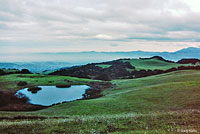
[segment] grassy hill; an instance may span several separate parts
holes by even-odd
[[[181,66],[182,65],[174,62],[169,62],[161,60],[157,58],[150,58],[148,59],[137,59],[121,60],[124,62],[128,62],[138,70],[138,71],[143,69],[146,70],[157,70],[155,69],[165,70],[175,67]],[[187,64],[184,66],[188,66],[192,64]]]
[[[45,108],[47,107],[42,107],[37,105],[33,105],[25,102],[27,102],[29,100],[25,97],[21,98],[20,99],[15,96],[16,91],[17,91],[24,88],[31,88],[39,86],[52,86],[79,85],[88,85],[94,80],[86,79],[82,79],[73,77],[63,76],[52,76],[37,74],[10,74],[8,75],[4,75],[0,76],[0,110],[17,111],[32,111]],[[22,85],[18,83],[23,83]]]
[[[185,71],[177,71],[169,73],[137,79],[115,80],[111,81],[115,86],[104,91],[103,93],[105,96],[100,98],[88,100],[75,101],[62,104],[38,111],[32,112],[0,112],[0,132],[15,133],[110,133],[114,134],[125,133],[142,133],[155,134],[179,133],[183,130],[188,131],[193,131],[196,133],[200,132],[200,128],[199,124],[200,120],[200,76],[200,71],[194,70],[189,70]],[[1,81],[7,82],[11,80],[17,80],[19,75],[10,75],[8,76],[0,76]],[[49,76],[48,80],[58,78],[61,82],[66,76]],[[24,74],[23,80],[28,80],[34,83],[34,79],[27,78],[34,74]],[[41,78],[40,86],[45,80],[45,78]],[[81,79],[77,78],[72,80],[76,81]],[[5,89],[3,85],[0,89]],[[12,86],[8,89],[11,90]]]
[[[200,108],[199,102],[200,94],[199,95],[200,89],[199,90],[200,84],[199,85],[200,76],[200,71],[177,71],[179,72],[174,72],[166,74],[149,77],[137,79],[119,80],[115,80],[111,82],[117,86],[105,91],[104,93],[106,96],[98,99],[68,103],[66,104],[56,106],[42,111],[43,112],[47,113],[52,111],[57,112],[62,115],[62,113],[72,115],[74,114],[79,115],[92,115],[104,113],[107,114],[116,114],[123,113],[129,111],[136,113],[146,113],[158,111],[180,110],[185,109],[196,108]],[[57,111],[56,109],[64,108],[66,107],[70,107],[70,109],[63,109]]]
[[[163,59],[164,58],[157,56],[155,56],[150,58],[130,59],[120,59],[112,61],[105,62],[99,63],[94,63],[81,66],[71,67],[72,68],[63,69],[50,73],[50,75],[60,75],[77,77],[104,80],[106,80],[100,75],[105,74],[104,77],[107,76],[107,80],[112,79],[133,78],[137,78],[141,77],[148,76],[165,73],[178,70],[178,67],[185,66],[195,66],[195,64],[189,64],[191,63],[185,64],[181,64]]]

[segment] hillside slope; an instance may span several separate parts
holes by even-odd
[[[137,78],[147,76],[169,72],[174,71],[179,67],[182,66],[195,66],[192,64],[181,64],[166,60],[161,57],[157,56],[155,56],[150,58],[130,59],[120,59],[112,61],[99,63],[94,63],[81,66],[72,67],[67,69],[62,69],[49,74],[52,75],[60,75],[77,77],[84,78],[96,79],[105,80],[117,79],[128,78]]]
[[[80,101],[76,102],[72,102],[60,105],[41,111],[42,113],[45,112],[51,114],[52,111],[59,114],[63,113],[73,115],[73,114],[86,115],[91,115],[103,113],[106,114],[115,114],[127,112],[141,113],[146,113],[154,111],[166,111],[175,110],[196,109],[200,109],[199,101],[200,97],[200,71],[196,71],[190,70],[192,71],[177,71],[165,74],[136,79],[120,80],[115,80],[111,82],[116,85],[115,88],[104,91],[105,97],[100,98],[93,100]]]
[[[111,82],[117,86],[104,91],[104,97],[88,100],[74,101],[54,106],[40,111],[24,113],[24,112],[13,113],[4,112],[0,112],[1,117],[0,124],[0,131],[7,133],[42,133],[46,134],[51,133],[110,133],[117,134],[132,133],[141,134],[145,133],[154,134],[166,134],[170,133],[174,134],[178,133],[182,130],[189,131],[196,133],[200,132],[200,128],[199,124],[200,120],[200,82],[200,71],[191,70],[187,71],[178,71],[160,75],[136,79],[122,80],[115,80]]]

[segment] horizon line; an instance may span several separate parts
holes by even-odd
[[[128,52],[126,53],[131,52],[150,52],[159,53],[159,52],[163,53],[167,52],[165,53],[171,53],[186,49],[191,48],[200,48],[200,47],[187,47],[173,51],[149,51],[139,50],[127,51],[92,51],[94,50],[90,51],[70,51],[56,52],[25,52],[21,53],[23,52],[9,53],[2,53],[2,55],[5,54],[46,54],[55,53],[53,54],[60,53],[87,53],[91,52],[102,53],[118,53],[122,52],[121,53],[125,52],[123,53]]]

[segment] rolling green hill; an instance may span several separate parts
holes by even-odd
[[[181,64],[171,62],[167,62],[159,59],[157,58],[151,58],[149,59],[137,59],[121,60],[124,62],[128,62],[138,70],[138,71],[143,69],[146,70],[157,70],[155,69],[165,70],[175,67],[181,66]],[[187,64],[184,66],[188,66],[192,64]]]
[[[193,131],[196,133],[200,132],[200,128],[199,124],[200,120],[200,77],[200,71],[194,70],[187,70],[185,71],[179,71],[137,79],[115,80],[111,81],[115,86],[104,91],[103,93],[105,96],[95,99],[75,101],[61,104],[49,108],[34,112],[0,112],[0,132],[17,133],[92,133],[111,133],[115,134],[124,133],[142,133],[157,134],[180,133],[181,130],[189,131]],[[6,81],[13,79],[13,81],[17,79],[17,75],[11,75],[7,76],[0,76],[0,79]],[[58,78],[61,80],[66,76],[51,76],[47,80]],[[30,74],[25,75],[23,76],[30,76]],[[41,85],[42,81],[37,84]],[[37,77],[33,77],[31,81]],[[75,81],[81,79],[77,78]]]
[[[104,113],[105,114],[116,114],[123,113],[129,111],[136,113],[146,113],[158,111],[182,110],[185,109],[196,108],[200,109],[200,105],[198,104],[200,96],[199,91],[200,93],[200,71],[179,71],[175,72],[149,77],[139,79],[117,80],[112,81],[113,84],[116,84],[116,87],[105,91],[104,93],[106,96],[98,99],[92,100],[83,101],[67,103],[67,104],[60,105],[47,109],[41,111],[42,113],[45,112],[45,114],[53,112],[58,114],[79,115],[92,115]],[[70,107],[70,109],[65,109],[65,107]],[[63,110],[57,110],[61,108]]]
[[[106,75],[107,79],[106,80],[110,80],[107,78],[113,79],[132,78],[136,78],[148,76],[165,73],[178,70],[179,68],[177,67],[187,66],[185,67],[192,66],[196,66],[196,64],[189,64],[191,63],[185,64],[181,64],[163,59],[164,58],[157,56],[155,56],[150,58],[130,59],[120,59],[112,61],[105,62],[99,63],[95,63],[79,66],[63,69],[50,73],[50,75],[60,75],[77,77],[84,78],[94,79],[105,80],[105,79],[101,77],[99,77],[103,74],[107,74],[103,76],[105,77]]]

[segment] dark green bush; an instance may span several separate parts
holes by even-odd
[[[16,84],[19,86],[23,86],[27,85],[27,82],[23,81],[21,81]]]
[[[68,84],[63,85],[65,84],[61,85],[56,85],[57,88],[67,88],[72,87],[70,86],[72,85]]]
[[[95,79],[100,80],[107,81],[111,81],[112,79],[110,75],[104,73],[102,74],[98,75],[100,76],[95,77]]]

